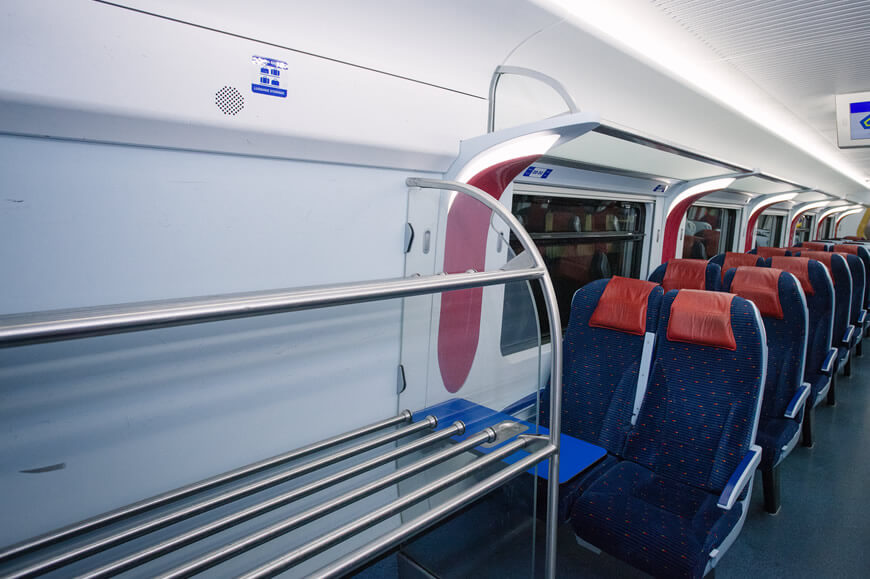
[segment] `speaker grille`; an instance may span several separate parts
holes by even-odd
[[[244,107],[245,103],[243,95],[234,87],[225,86],[215,94],[215,101],[216,105],[224,114],[236,116]]]

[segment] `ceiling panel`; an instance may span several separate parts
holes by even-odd
[[[860,0],[648,0],[708,46],[723,61],[727,61],[745,74],[763,90],[780,102],[836,146],[835,111],[834,94],[870,90],[870,34],[866,31],[870,18],[870,1]],[[843,149],[842,154],[865,170],[870,169],[870,149]]]

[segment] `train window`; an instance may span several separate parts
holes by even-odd
[[[701,205],[693,205],[687,210],[683,247],[683,258],[707,259],[719,253],[732,250],[734,246],[734,237],[736,233],[737,209],[705,206]]]
[[[819,229],[819,239],[831,239],[833,236],[833,231],[834,217],[827,217],[821,222]]]
[[[812,238],[811,230],[812,220],[812,216],[804,214],[797,221],[795,229],[795,236],[791,243],[792,244],[799,242],[810,241]]]
[[[571,300],[576,290],[592,281],[617,275],[636,278],[640,275],[645,233],[646,207],[645,203],[611,200],[601,200],[516,193],[513,197],[513,212],[527,229],[547,264],[554,286],[559,305],[563,332],[568,323]],[[537,333],[524,328],[516,328],[511,316],[503,316],[501,350],[504,355],[525,349],[528,343],[537,343]],[[527,298],[528,289],[522,284],[511,284],[506,287],[505,312],[516,312],[513,303]],[[550,333],[538,285],[532,284],[541,327],[541,338],[549,340]],[[511,249],[519,251],[519,244],[512,238]]]
[[[785,216],[773,214],[762,214],[759,218],[756,230],[756,247],[778,247],[782,238],[782,233],[785,220]]]

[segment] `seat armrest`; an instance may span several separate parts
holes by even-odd
[[[729,479],[718,501],[717,506],[725,510],[730,510],[736,502],[744,488],[751,479],[753,474],[760,463],[762,451],[761,447],[755,444],[751,444],[750,449],[740,462],[735,471]]]
[[[821,371],[822,374],[829,376],[832,374],[834,364],[837,358],[837,354],[838,352],[836,348],[831,348],[828,354],[822,364]]]
[[[862,309],[858,319],[858,324],[862,326],[867,322],[868,311],[866,309]]]
[[[785,411],[785,418],[795,419],[801,412],[810,393],[811,389],[811,385],[807,382],[803,382],[796,392]]]
[[[855,326],[850,324],[846,328],[842,341],[845,346],[850,346],[855,330]]]

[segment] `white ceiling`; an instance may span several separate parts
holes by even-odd
[[[652,4],[709,47],[722,63],[729,63],[833,145],[837,146],[834,95],[870,90],[870,0],[649,0]],[[870,175],[870,148],[840,150],[840,154]]]

